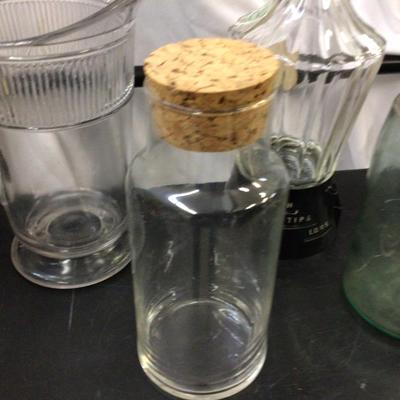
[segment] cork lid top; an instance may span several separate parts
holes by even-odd
[[[280,64],[271,51],[246,41],[221,38],[209,38],[205,39],[194,39],[167,45],[155,51],[146,59],[144,67],[148,86],[151,92],[163,100],[179,106],[194,108],[206,111],[225,111],[255,103],[265,98],[274,91]]]

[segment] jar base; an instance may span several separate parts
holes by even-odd
[[[386,270],[383,281],[379,279],[379,272],[373,274],[359,275],[355,277],[346,273],[343,282],[343,292],[348,302],[357,314],[373,327],[386,334],[396,339],[400,339],[400,327],[398,320],[395,316],[398,315],[398,288],[396,279],[386,279],[392,275],[387,273],[389,268],[387,264],[379,265],[375,265],[375,271],[381,271]],[[395,273],[398,272],[397,264],[394,269]]]
[[[49,258],[32,251],[30,247],[25,246],[22,241],[15,237],[11,247],[11,258],[14,266],[18,273],[31,282],[44,287],[56,289],[72,289],[84,287],[96,284],[105,280],[120,272],[131,260],[129,245],[128,234],[126,231],[121,237],[110,246],[100,251],[81,257],[74,257],[62,259]]]
[[[253,382],[263,366],[266,356],[266,342],[263,338],[258,344],[254,344],[254,324],[241,307],[216,298],[187,301],[176,301],[171,305],[158,305],[152,314],[146,343],[139,342],[138,348],[139,358],[143,369],[152,382],[165,392],[179,398],[191,400],[196,399],[218,400],[231,396],[241,391]]]
[[[152,373],[151,369],[145,367],[143,361],[140,362],[146,375],[155,386],[163,392],[174,397],[186,400],[221,400],[235,395],[241,392],[253,383],[261,371],[265,363],[267,351],[265,346],[263,350],[255,359],[252,365],[246,372],[235,379],[235,383],[231,386],[222,388],[223,389],[207,392],[189,392],[182,389],[184,388],[174,387],[164,381],[156,374]]]

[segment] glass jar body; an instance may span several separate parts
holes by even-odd
[[[0,3],[0,74],[2,81],[0,88],[0,130],[1,170],[3,191],[2,200],[16,236],[12,250],[12,259],[17,270],[26,278],[40,285],[55,288],[73,288],[85,286],[104,280],[122,269],[129,261],[129,254],[124,191],[124,181],[127,165],[127,134],[132,132],[131,101],[134,81],[133,58],[134,21],[136,0],[117,0],[110,2],[103,0],[78,1],[64,0],[24,1],[14,0]]]
[[[268,47],[276,53],[283,64],[283,70],[280,88],[276,96],[269,128],[273,148],[280,154],[288,169],[292,188],[304,188],[316,186],[328,180],[334,172],[342,144],[351,130],[383,59],[385,42],[374,31],[360,20],[347,0],[285,0],[273,4],[248,30],[243,22],[231,28],[232,35],[254,42],[262,46]]]
[[[349,301],[361,316],[377,328],[395,337],[400,338],[400,300],[399,296],[400,282],[400,224],[399,220],[400,212],[400,163],[398,157],[400,149],[400,97],[398,97],[389,116],[377,146],[368,178],[367,193],[365,201],[352,245],[344,277],[344,290]]]
[[[146,374],[163,390],[175,396],[188,399],[200,398],[219,399],[237,393],[253,381],[264,363],[267,345],[267,329],[275,281],[276,268],[288,188],[288,181],[285,169],[278,156],[268,150],[268,144],[257,142],[242,149],[222,152],[200,152],[183,150],[170,145],[164,140],[156,139],[149,147],[135,158],[129,170],[126,184],[132,244],[139,359]]]
[[[1,200],[16,237],[12,249],[12,260],[17,270],[26,278],[40,285],[55,288],[75,288],[97,283],[115,274],[128,264],[130,257],[126,220],[126,210],[124,184],[127,167],[128,151],[127,134],[132,131],[131,100],[109,115],[94,121],[65,128],[32,130],[19,128],[7,128],[0,125],[0,143],[1,151],[0,166],[2,186]]]
[[[0,124],[4,126],[39,128],[52,128],[76,125],[107,115],[121,106],[129,99],[134,83],[134,32],[136,0],[116,0],[111,3],[106,0],[83,0],[79,2],[71,0],[26,0],[15,0],[0,3],[0,73],[2,77],[0,88]]]

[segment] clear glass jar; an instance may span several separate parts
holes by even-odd
[[[0,2],[0,74],[2,81],[0,88],[0,125],[7,126],[29,128],[51,128],[75,125],[109,114],[125,102],[130,96],[134,83],[133,68],[135,7],[138,0],[117,0],[110,2],[106,0],[8,0]]]
[[[387,120],[376,148],[372,164],[368,176],[367,193],[358,224],[355,230],[355,236],[352,244],[344,277],[344,291],[349,301],[359,314],[377,328],[395,337],[400,339],[400,189],[400,95],[394,103],[393,108]]]
[[[131,101],[133,90],[133,36],[135,0],[117,0],[111,3],[101,0],[84,1],[60,0],[9,0],[0,3],[0,144],[1,198],[15,235],[12,250],[12,260],[17,270],[30,281],[52,288],[75,288],[97,283],[120,271],[130,260],[126,218],[124,187],[128,155],[127,133],[132,131]]]
[[[268,139],[262,139],[247,146],[226,151],[205,152],[181,149],[161,138],[157,122],[152,122],[149,133],[153,138],[151,144],[135,158],[128,172],[126,186],[133,252],[134,285],[139,357],[142,366],[149,378],[165,391],[175,396],[187,399],[203,398],[218,399],[237,393],[253,381],[263,366],[267,349],[267,330],[273,295],[277,262],[288,189],[288,180],[284,165],[274,152],[269,150]],[[226,113],[211,112],[207,113],[194,109],[173,106],[153,97],[149,99],[149,111],[158,118],[157,109],[162,109],[166,119],[171,111],[186,121],[192,121],[188,128],[223,117],[226,130],[232,130],[249,117],[249,111],[257,112],[265,106],[265,101]]]
[[[273,147],[281,156],[287,166],[291,181],[292,188],[306,188],[315,186],[328,180],[334,172],[341,148],[356,119],[370,87],[380,67],[384,53],[384,40],[380,37],[357,16],[348,0],[283,0],[269,2],[260,12],[259,18],[244,18],[231,28],[231,33],[234,37],[245,39],[275,51],[284,65],[280,89],[276,97],[269,128]]]
[[[87,123],[65,128],[30,130],[0,126],[0,145],[1,149],[0,166],[2,182],[2,202],[15,235],[11,253],[13,263],[18,272],[31,281],[40,285],[53,288],[75,288],[97,283],[115,274],[130,262],[129,242],[127,233],[124,182],[127,167],[126,134],[131,131],[132,119],[132,105],[130,100],[126,105],[106,116]]]

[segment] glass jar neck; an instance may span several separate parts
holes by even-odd
[[[135,179],[136,185],[145,188],[149,188],[176,185],[191,185],[206,184],[214,182],[226,183],[226,188],[238,186],[243,181],[250,181],[264,178],[270,171],[271,163],[277,163],[273,157],[274,153],[269,151],[269,145],[260,140],[243,148],[219,152],[202,152],[185,150],[174,146],[159,137],[147,147],[136,160],[136,170],[140,168],[142,158],[149,165],[142,168],[146,173],[136,174]],[[191,195],[192,191],[189,187],[187,195]]]
[[[233,155],[246,154],[252,151],[256,148],[262,148],[265,153],[270,151],[271,145],[271,141],[269,133],[266,128],[264,135],[257,140],[245,146],[234,148],[224,151],[202,151],[190,150],[176,146],[170,143],[164,138],[160,136],[157,130],[153,128],[151,133],[152,133],[148,140],[146,147],[149,150],[157,146],[161,145],[169,147],[171,151],[178,151],[188,156],[197,154],[199,155],[204,154],[208,156],[204,158],[217,159],[218,157],[225,158],[228,154]]]

